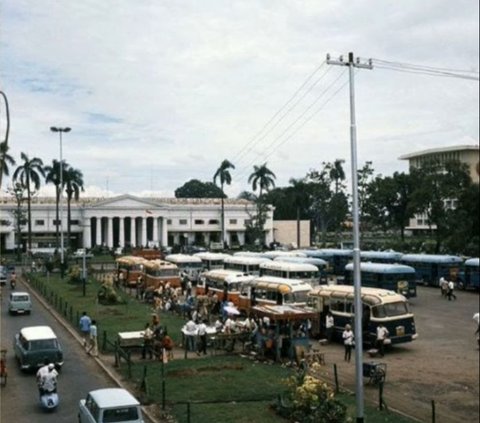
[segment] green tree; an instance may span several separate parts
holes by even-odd
[[[428,223],[431,228],[435,225],[435,253],[441,252],[442,242],[448,237],[450,229],[448,223],[449,219],[454,213],[455,205],[461,195],[472,184],[467,165],[454,160],[443,163],[436,160],[432,160],[425,163],[416,170],[418,177],[416,187],[412,197],[415,209],[427,216]]]
[[[73,198],[77,202],[80,197],[80,192],[84,192],[83,179],[83,175],[81,171],[77,169],[71,167],[67,167],[65,172],[63,180],[67,197],[67,247],[71,248],[70,247],[71,237],[71,202]]]
[[[59,235],[60,237],[59,228],[59,221],[60,223],[59,210],[60,196],[63,190],[60,186],[60,176],[61,170],[60,161],[54,159],[51,166],[45,166],[44,170],[46,175],[45,182],[55,185],[56,201],[56,248],[59,250],[60,246]],[[68,166],[64,161],[62,162],[63,168],[62,172],[65,173]]]
[[[26,219],[26,215],[25,210],[23,206],[25,199],[25,189],[21,183],[18,182],[13,184],[11,188],[7,189],[7,192],[14,197],[16,205],[15,209],[10,211],[13,217],[15,229],[15,234],[16,239],[15,244],[15,250],[18,262],[20,258],[22,235],[22,225],[25,224]]]
[[[6,140],[0,143],[0,177],[9,175],[9,166],[13,166],[15,165],[15,161],[13,157],[12,156],[8,154],[9,147]],[[1,179],[0,181],[0,189],[1,187]]]
[[[180,187],[175,190],[175,198],[219,198],[224,195],[220,188],[211,182],[202,182],[196,179],[192,179]]]
[[[367,161],[362,168],[357,171],[358,179],[358,195],[359,217],[361,226],[368,227],[368,221],[366,218],[365,209],[365,205],[369,199],[369,185],[373,179],[374,170],[371,161]]]
[[[34,193],[32,190],[32,183],[35,190],[39,190],[41,183],[40,177],[44,177],[45,175],[43,167],[43,163],[41,159],[35,157],[31,159],[24,153],[22,151],[21,156],[23,164],[17,167],[13,175],[14,182],[20,182],[27,191],[28,235],[28,249],[32,249],[32,233],[31,210],[31,198]]]
[[[224,184],[230,185],[232,181],[231,175],[229,171],[230,169],[234,169],[235,167],[231,162],[225,159],[222,162],[220,166],[214,174],[213,179],[214,184],[216,184],[218,178],[220,182],[220,188],[222,193],[221,200],[221,223],[222,239],[224,247],[226,247],[225,225],[224,204],[224,198],[226,197],[224,193]]]
[[[293,196],[294,200],[293,203],[295,206],[296,211],[297,231],[297,248],[301,248],[300,225],[300,221],[302,212],[302,208],[309,202],[309,198],[308,185],[306,184],[304,179],[297,179],[291,178],[289,182],[292,186],[290,191],[293,191]]]
[[[237,199],[245,200],[253,202],[255,202],[257,201],[257,197],[254,193],[247,191],[242,191],[237,197]]]
[[[260,242],[264,245],[264,226],[267,216],[268,208],[264,199],[264,191],[268,192],[270,188],[274,187],[276,177],[274,173],[268,168],[266,162],[263,165],[259,166],[254,165],[254,172],[248,177],[248,182],[252,184],[252,188],[254,192],[259,188],[259,193],[256,204],[257,208],[256,215],[250,219],[251,224],[247,226],[247,232],[253,238],[254,242]]]

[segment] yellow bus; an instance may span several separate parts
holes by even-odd
[[[253,280],[254,276],[244,274],[244,273],[233,270],[223,269],[214,269],[203,274],[200,279],[196,289],[197,295],[216,295],[219,301],[228,301],[234,303],[235,306],[238,306],[241,286]]]
[[[118,275],[122,274],[123,284],[126,286],[136,286],[137,282],[139,276],[143,275],[144,268],[144,264],[149,261],[141,257],[135,256],[123,256],[116,259],[117,271]]]
[[[150,260],[144,263],[144,271],[145,289],[156,289],[161,285],[165,286],[169,282],[171,287],[176,288],[181,286],[181,282],[179,268],[174,264],[167,261],[156,259],[158,260]]]

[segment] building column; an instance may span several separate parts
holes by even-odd
[[[161,229],[162,233],[161,238],[161,246],[163,247],[167,247],[168,245],[168,237],[167,222],[167,218],[163,217],[161,220]]]
[[[238,240],[240,245],[243,246],[245,243],[245,232],[239,232],[237,233],[238,235]]]
[[[131,241],[131,247],[136,247],[136,221],[135,217],[131,217],[130,235]]]
[[[159,246],[159,234],[158,229],[159,231],[158,224],[158,217],[153,217],[153,241],[156,246]]]
[[[123,248],[125,244],[125,232],[124,221],[124,217],[120,217],[119,220],[119,246]]]
[[[83,247],[86,248],[91,248],[91,220],[92,219],[88,218],[85,223],[85,225],[83,228]]]
[[[102,232],[101,217],[97,217],[96,220],[96,244],[97,246],[101,246],[102,244]]]
[[[144,216],[141,220],[141,243],[143,247],[146,247],[147,245],[147,220]]]
[[[112,248],[113,246],[113,219],[112,217],[108,217],[107,236],[107,247]]]

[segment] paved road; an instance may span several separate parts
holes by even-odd
[[[1,303],[1,346],[8,348],[7,359],[7,366],[9,374],[7,386],[1,388],[0,395],[1,410],[0,419],[1,423],[46,422],[51,423],[53,418],[56,423],[76,421],[79,400],[85,397],[86,393],[92,389],[116,386],[112,380],[101,370],[93,358],[87,356],[76,339],[59,324],[57,320],[33,297],[33,310],[31,315],[9,316],[7,308],[10,289],[4,287]],[[12,346],[14,334],[23,327],[34,325],[50,325],[58,336],[64,351],[65,363],[59,377],[59,389],[60,405],[53,415],[44,412],[39,406],[38,395],[34,374],[28,374],[21,372],[15,359]],[[25,289],[24,285],[19,281],[17,291]]]

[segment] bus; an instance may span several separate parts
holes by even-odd
[[[360,251],[360,259],[361,261],[381,263],[387,263],[391,264],[395,263],[399,263],[403,253],[392,251]]]
[[[292,251],[271,250],[273,251],[267,251],[260,253],[261,257],[269,258],[269,259],[273,260],[278,257],[306,257],[306,254],[305,254],[301,251],[298,250]]]
[[[316,266],[306,263],[297,263],[282,261],[276,259],[272,261],[266,262],[260,264],[260,276],[272,276],[289,279],[302,280],[305,282],[310,283],[312,286],[320,284],[320,271]]]
[[[234,270],[220,269],[214,269],[203,274],[198,283],[196,291],[197,295],[216,295],[220,302],[225,301],[232,302],[235,306],[239,306],[239,298],[241,287],[244,284],[253,280],[254,276],[245,274]]]
[[[376,339],[376,329],[381,322],[389,332],[389,336],[384,344],[399,344],[413,341],[418,337],[413,314],[409,309],[408,301],[404,296],[389,290],[367,287],[362,287],[360,293],[362,305],[362,326],[363,342],[367,345],[374,346]],[[313,289],[308,296],[308,306],[314,308],[319,314],[321,324],[312,326],[313,336],[324,336],[325,317],[328,311],[332,313],[334,320],[334,338],[342,341],[342,333],[346,324],[354,325],[355,312],[354,301],[354,287],[343,285],[321,285]]]
[[[362,287],[371,287],[391,290],[400,294],[408,298],[416,297],[415,268],[401,264],[394,264],[374,263],[360,262],[361,283]],[[353,285],[353,263],[349,263],[345,268],[345,283],[348,285]]]
[[[203,270],[224,269],[224,261],[226,257],[231,257],[231,255],[222,253],[203,252],[200,252],[193,255],[199,258],[203,261]]]
[[[348,249],[321,249],[317,250],[302,250],[307,257],[311,257],[320,258],[328,262],[328,266],[327,270],[328,274],[332,275],[343,276],[345,267],[351,260],[353,255],[353,251]]]
[[[303,281],[295,279],[290,279],[272,276],[263,276],[255,278],[247,283],[240,285],[240,294],[238,308],[248,314],[253,306],[262,306],[275,305],[280,306],[284,305],[289,306],[306,306],[307,302],[308,294],[312,289],[311,285]]]
[[[414,254],[404,254],[401,259],[401,263],[411,266],[415,269],[417,283],[421,283],[428,286],[439,286],[439,279],[442,277],[450,281],[457,282],[460,268],[464,260],[458,256],[444,255]]]
[[[224,268],[228,270],[233,270],[238,272],[242,272],[245,274],[259,276],[260,274],[260,264],[266,262],[270,262],[271,260],[266,258],[246,256],[233,256],[225,258],[224,263]]]
[[[463,269],[460,273],[458,279],[458,288],[463,289],[472,288],[478,290],[480,289],[480,277],[479,273],[480,259],[478,258],[471,258],[464,261]]]
[[[281,256],[274,259],[274,261],[281,261],[293,263],[303,263],[310,264],[314,266],[319,270],[321,283],[326,283],[327,279],[327,274],[328,262],[324,260],[319,258],[309,257],[283,257]]]
[[[117,271],[118,275],[122,274],[123,280],[123,284],[126,286],[133,287],[137,285],[137,281],[139,276],[143,275],[144,265],[148,260],[141,257],[135,256],[123,256],[116,259]]]
[[[202,260],[198,257],[190,255],[184,254],[170,254],[165,257],[165,260],[174,264],[178,267],[181,275],[185,275],[189,280],[195,283],[198,281],[199,275],[203,269],[203,264]]]
[[[158,260],[150,260],[144,263],[144,272],[145,288],[155,290],[161,285],[165,286],[168,282],[172,288],[177,288],[181,286],[181,281],[179,269],[175,264],[167,261],[156,259]]]

